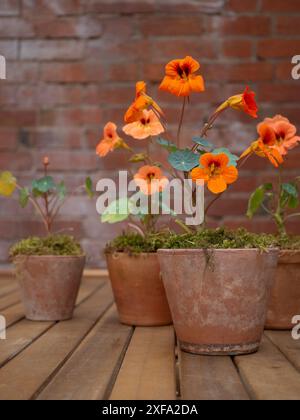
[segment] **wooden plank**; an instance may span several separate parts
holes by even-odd
[[[168,327],[142,328],[136,328],[124,359],[122,366],[118,375],[110,397],[113,400],[139,400],[143,399],[150,400],[169,400],[176,399],[175,365],[174,332],[173,327]]]
[[[35,394],[40,392],[41,388],[46,385],[51,378],[61,367],[87,334],[101,316],[108,308],[112,302],[112,294],[110,288],[106,285],[87,299],[75,310],[74,320],[57,323],[50,329],[21,353],[6,364],[0,371],[0,400],[25,400],[34,398]]]
[[[11,280],[0,280],[0,297],[6,296],[12,292],[16,291],[18,286],[16,282]]]
[[[55,322],[32,322],[25,319],[23,320],[7,330],[7,339],[1,343],[0,350],[0,366],[2,366],[23,350],[44,333],[51,327],[55,325]],[[14,322],[20,321],[24,316],[24,311],[21,303],[18,308],[15,305],[2,313],[6,318],[7,326],[10,326],[14,320]],[[99,289],[98,282],[95,284],[83,282],[77,301],[77,306],[86,299],[94,292]],[[99,286],[104,286],[104,282]]]
[[[275,346],[279,348],[279,349],[285,356],[294,366],[300,373],[300,340],[295,340],[292,338],[291,331],[265,331],[266,336],[270,339]],[[299,398],[300,400],[300,395]]]
[[[19,290],[16,290],[0,298],[0,311],[2,311],[10,306],[11,306],[20,302],[20,295]]]
[[[233,363],[230,357],[205,356],[189,354],[179,351],[179,371],[181,399],[190,400],[249,400],[249,397]]]
[[[285,357],[271,342],[268,338],[264,337],[260,351],[252,355],[235,357],[235,362],[239,370],[245,384],[254,399],[263,400],[300,400],[300,375],[297,371]]]
[[[121,361],[123,355],[132,334],[133,328],[119,323],[116,308],[113,306],[97,324],[62,368],[53,379],[49,385],[42,391],[38,398],[40,400],[97,400],[104,399],[111,380],[114,375],[115,370]]]

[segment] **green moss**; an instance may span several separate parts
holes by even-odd
[[[277,246],[277,240],[273,235],[263,234],[257,234],[251,233],[242,228],[235,231],[227,229],[222,227],[223,228],[211,229],[204,229],[195,233],[177,235],[179,234],[172,234],[164,240],[162,248],[169,249],[246,249],[257,248],[262,250]]]
[[[277,239],[277,244],[281,249],[290,250],[300,250],[300,236],[292,236],[284,235],[280,237],[275,238]]]
[[[165,234],[151,234],[144,237],[138,234],[134,233],[125,233],[115,238],[113,241],[112,241],[106,245],[105,253],[120,252],[125,252],[130,254],[151,253],[155,253],[158,249],[163,247],[164,242],[165,238]]]
[[[69,256],[73,256],[82,255],[83,251],[80,245],[72,236],[64,235],[52,235],[45,237],[30,237],[19,242],[12,246],[9,253],[11,258],[20,255],[48,255]]]

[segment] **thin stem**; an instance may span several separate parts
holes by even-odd
[[[31,196],[30,195],[28,199],[36,210],[37,212],[41,217],[45,227],[47,234],[49,234],[49,227],[47,222],[46,217],[41,208],[38,202]],[[18,184],[16,184],[16,188],[19,190],[23,190],[23,187]]]
[[[300,217],[300,213],[295,213],[291,214],[285,217],[283,221],[285,222],[287,220],[291,218],[298,217]]]
[[[179,149],[180,147],[180,134],[183,123],[185,109],[186,103],[186,97],[184,97],[181,111],[180,119],[177,132],[177,145]]]

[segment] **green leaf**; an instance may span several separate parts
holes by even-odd
[[[161,138],[163,137],[158,137],[157,141],[156,139],[157,144],[158,144],[170,152],[174,152],[178,149],[176,145],[168,140]]]
[[[202,146],[202,148],[207,149],[210,151],[214,148],[214,145],[210,142],[208,141],[204,138],[195,136],[195,137],[192,138],[192,141],[200,146]]]
[[[62,180],[60,183],[56,185],[56,188],[60,199],[63,200],[65,198],[66,194],[66,187],[64,182]]]
[[[189,171],[195,167],[199,165],[199,155],[192,152],[193,151],[187,150],[177,150],[177,151],[170,154],[168,158],[169,163],[177,170],[186,172]]]
[[[229,166],[237,166],[237,163],[239,159],[239,157],[233,154],[226,148],[217,148],[212,151],[212,153],[216,155],[219,154],[223,153],[227,155],[229,159]]]
[[[298,190],[294,183],[283,183],[282,186],[282,190],[286,192],[289,195],[295,198],[298,198]]]
[[[148,157],[146,153],[136,153],[138,154],[134,154],[129,160],[130,162],[135,163],[142,162],[146,161]]]
[[[32,181],[32,187],[34,195],[37,196],[44,194],[54,189],[55,189],[56,186],[52,177],[50,176],[46,176],[40,179]]]
[[[92,181],[90,177],[87,177],[85,181],[85,186],[86,192],[89,197],[89,198],[93,198],[94,196],[93,185]]]
[[[255,190],[250,197],[248,204],[247,217],[252,218],[254,215],[259,209],[263,202],[264,201],[266,192],[272,190],[273,187],[271,183],[266,184],[262,185]]]
[[[11,172],[7,171],[0,173],[0,195],[2,195],[8,197],[12,195],[16,187],[16,179],[12,174]]]
[[[101,217],[101,222],[103,223],[107,223],[111,224],[123,221],[127,219],[129,215],[129,202],[128,198],[121,198],[123,199],[115,200],[106,208]]]
[[[19,193],[19,203],[22,208],[25,208],[28,203],[30,195],[28,188],[22,188]]]

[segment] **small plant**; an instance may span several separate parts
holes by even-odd
[[[268,118],[258,126],[258,131],[263,137],[269,146],[268,158],[278,170],[278,180],[276,184],[272,183],[266,183],[258,187],[252,194],[249,200],[247,215],[250,219],[261,209],[268,214],[275,223],[279,234],[282,235],[287,235],[286,223],[290,218],[300,217],[299,211],[292,213],[291,211],[296,210],[299,206],[299,189],[300,177],[297,177],[293,180],[289,182],[283,182],[282,169],[278,166],[283,163],[283,157],[287,155],[288,151],[298,145],[300,141],[300,137],[296,135],[296,127],[290,123],[287,118],[278,115],[272,119]],[[263,149],[259,139],[244,153],[256,153],[260,155]]]
[[[53,177],[49,175],[48,170],[50,163],[48,157],[44,157],[43,162],[44,176],[38,179],[33,180],[30,187],[25,187],[20,184],[11,172],[7,171],[0,173],[0,195],[7,197],[10,197],[17,190],[19,194],[19,203],[22,208],[25,208],[29,203],[33,206],[43,223],[47,235],[53,234],[53,224],[62,207],[70,196],[83,189],[85,189],[89,196],[93,195],[91,187],[92,183],[88,177],[85,185],[80,186],[68,194],[64,180],[57,183],[54,181]]]

